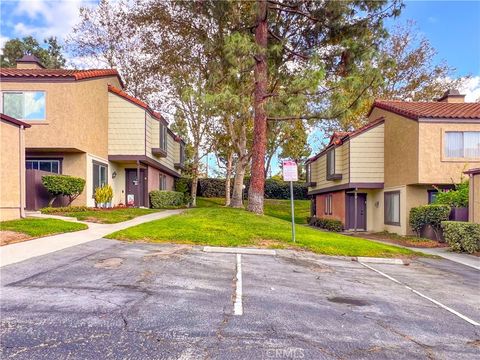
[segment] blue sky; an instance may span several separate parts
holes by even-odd
[[[451,66],[455,67],[457,76],[471,75],[472,79],[463,90],[467,95],[467,100],[472,101],[480,96],[480,0],[476,1],[406,1],[405,6],[399,18],[387,21],[387,27],[403,24],[408,20],[415,20],[419,32],[427,38],[438,52],[436,60],[446,60]],[[48,36],[56,36],[63,40],[72,27],[78,20],[78,9],[81,5],[95,6],[96,1],[71,0],[64,1],[26,0],[13,1],[9,0],[1,0],[0,5],[0,44],[11,38],[33,35],[40,40]],[[317,132],[310,137],[313,152],[318,152],[322,145]],[[210,167],[216,168],[215,158],[210,157]],[[273,174],[278,170],[278,160],[274,165]]]

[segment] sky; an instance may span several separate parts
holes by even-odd
[[[414,20],[419,32],[427,38],[438,52],[435,61],[446,60],[449,65],[456,68],[455,75],[460,76],[470,75],[472,77],[462,92],[467,94],[467,101],[472,101],[480,97],[480,0],[472,1],[405,1],[405,6],[399,18],[387,20],[386,26],[390,28],[398,24],[405,24],[407,20]],[[71,0],[21,0],[17,1],[9,0],[0,0],[0,47],[10,38],[32,35],[41,41],[47,36],[55,36],[62,40],[67,36],[71,29],[79,20],[78,10],[80,6],[95,6],[97,1]],[[314,152],[318,152],[323,145],[318,132],[314,132],[309,138]],[[210,155],[210,168],[216,168],[216,160]],[[274,173],[278,171],[278,161],[275,161]]]

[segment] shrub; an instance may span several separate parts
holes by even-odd
[[[181,206],[185,204],[185,198],[183,193],[175,191],[156,190],[149,193],[150,199],[150,203],[152,208],[164,208],[177,207]]]
[[[435,233],[438,241],[439,237],[439,232],[441,228],[441,222],[449,219],[450,210],[450,206],[446,205],[425,205],[410,209],[409,219],[409,223],[412,229],[419,236],[421,231],[425,226],[430,225]]]
[[[309,217],[308,222],[310,226],[318,227],[327,230],[337,232],[341,232],[343,228],[343,224],[340,220],[334,219],[321,218],[313,217]]]
[[[443,205],[448,205],[451,207],[468,207],[469,197],[469,180],[461,180],[463,181],[459,184],[454,185],[454,189],[446,191],[439,190],[436,196],[434,204]]]
[[[444,236],[446,241],[451,247],[455,251],[463,251],[468,253],[472,253],[480,251],[480,224],[467,222],[453,221],[444,221],[441,224],[444,232]]]
[[[52,214],[66,212],[83,212],[95,210],[94,208],[90,208],[86,206],[71,206],[67,207],[47,207],[43,208],[40,210],[42,214]]]
[[[113,197],[113,191],[110,185],[104,185],[104,186],[96,188],[95,193],[95,201],[97,204],[104,204],[109,203],[112,201]]]
[[[47,175],[42,177],[42,182],[44,186],[47,190],[52,196],[49,202],[48,206],[50,207],[58,196],[67,196],[69,200],[68,206],[81,194],[84,188],[85,184],[85,180],[81,178],[64,175]]]

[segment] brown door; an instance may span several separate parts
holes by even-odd
[[[146,178],[144,169],[140,169],[140,181],[138,181],[137,176],[137,169],[126,169],[126,206],[145,206],[146,202]]]
[[[355,194],[351,193],[347,193],[347,199],[346,203],[347,207],[347,211],[346,228],[349,230],[366,230],[366,206],[367,194],[361,193],[357,193],[356,210],[355,209]],[[356,214],[356,224],[355,221],[355,212]]]

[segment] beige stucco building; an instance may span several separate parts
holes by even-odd
[[[86,179],[85,191],[75,200],[74,205],[95,206],[93,195],[97,186],[110,183],[114,191],[113,205],[125,204],[148,207],[148,193],[155,189],[173,190],[173,178],[179,177],[183,162],[183,141],[170,131],[164,118],[141,101],[128,95],[122,90],[123,84],[115,69],[85,70],[44,69],[35,57],[27,56],[18,62],[16,69],[1,68],[0,75],[2,94],[0,104],[3,113],[16,117],[31,126],[25,138],[26,159],[25,164],[27,169],[77,176]],[[27,209],[31,204],[32,191],[27,187]],[[155,147],[162,148],[158,152],[152,151]]]
[[[480,103],[463,103],[463,96],[455,92],[450,92],[436,102],[375,101],[369,115],[369,123],[356,131],[345,133],[334,133],[324,150],[307,161],[307,174],[310,182],[309,194],[314,195],[313,213],[320,217],[335,218],[343,222],[347,230],[388,231],[404,235],[413,233],[407,224],[410,208],[432,202],[438,189],[447,189],[460,180],[465,169],[480,166]]]
[[[13,118],[2,113],[0,116],[1,121],[0,130],[0,136],[1,140],[0,147],[0,165],[2,170],[0,176],[0,221],[15,219],[24,217],[25,197],[25,129],[30,127],[30,125]]]
[[[469,170],[465,172],[469,177],[469,221],[471,222],[480,223],[480,168],[475,168]]]

